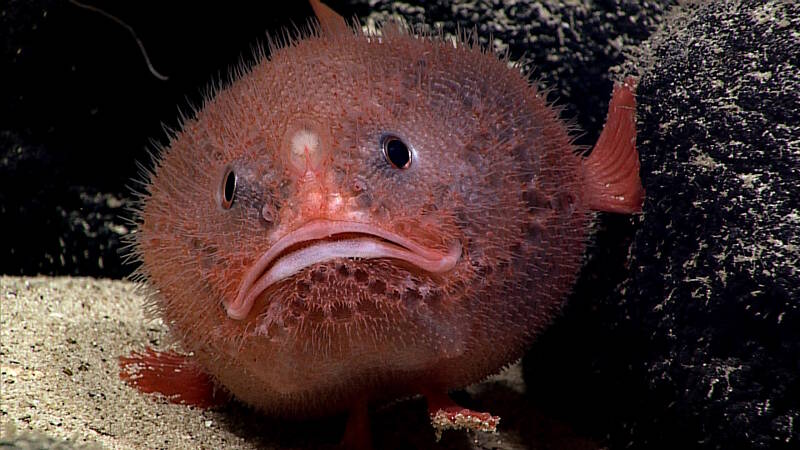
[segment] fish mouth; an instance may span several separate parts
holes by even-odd
[[[387,258],[401,260],[427,272],[439,274],[452,270],[461,258],[462,250],[461,244],[457,239],[446,253],[417,243],[405,237],[368,223],[319,219],[311,221],[282,237],[263,254],[247,272],[239,287],[236,298],[231,302],[224,301],[228,317],[237,320],[242,320],[249,314],[257,297],[270,286],[299,272],[305,268],[315,264],[339,258],[355,258],[366,259]]]

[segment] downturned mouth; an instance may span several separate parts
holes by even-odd
[[[320,219],[311,221],[281,238],[265,252],[247,272],[239,287],[237,295],[233,302],[225,302],[227,313],[230,318],[237,320],[243,319],[249,314],[257,297],[270,286],[299,272],[308,266],[338,258],[358,258],[365,259],[388,258],[401,260],[430,273],[444,273],[453,269],[461,257],[462,249],[460,242],[456,241],[446,253],[419,244],[407,238],[370,224],[357,222],[325,220]]]

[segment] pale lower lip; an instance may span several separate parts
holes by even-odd
[[[368,224],[339,221],[317,220],[307,224],[276,242],[251,268],[240,286],[236,299],[225,305],[230,318],[238,320],[244,319],[249,313],[257,297],[270,286],[312,265],[340,258],[352,258],[365,259],[388,258],[402,260],[425,271],[433,273],[443,273],[452,269],[460,259],[462,251],[460,243],[454,244],[446,254],[441,252],[421,246],[407,239]],[[365,236],[337,240],[328,238],[341,233],[358,233]],[[295,251],[281,255],[279,254],[290,246],[306,242],[314,243]]]

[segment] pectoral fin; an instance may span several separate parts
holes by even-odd
[[[636,79],[628,78],[625,83],[615,85],[609,107],[606,122],[599,139],[589,156],[583,162],[585,176],[584,199],[590,209],[601,211],[621,213],[632,213],[641,211],[644,196],[644,192],[639,175],[639,157],[636,147],[636,100],[634,95]]]
[[[119,357],[120,371],[120,379],[142,392],[160,394],[167,398],[172,403],[185,404],[205,408],[209,408],[224,405],[230,398],[230,394],[223,388],[216,385],[211,377],[202,371],[201,367],[190,357],[173,352],[159,352],[147,347],[144,353],[134,352],[128,357]]]

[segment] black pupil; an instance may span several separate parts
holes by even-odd
[[[411,154],[407,146],[398,138],[391,137],[387,139],[385,146],[386,150],[386,154],[390,162],[395,166],[399,168],[406,168],[411,158]]]
[[[224,191],[224,198],[225,202],[230,203],[234,200],[233,199],[235,188],[236,177],[233,171],[228,171],[225,182]]]

